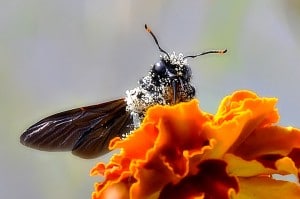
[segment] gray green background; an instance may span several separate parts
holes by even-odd
[[[144,29],[144,23],[148,23],[158,38],[162,47],[169,52],[175,51],[191,55],[210,49],[228,49],[228,53],[223,56],[209,55],[189,60],[193,73],[193,80],[201,106],[204,110],[214,113],[221,99],[226,95],[237,89],[248,89],[256,91],[260,96],[275,96],[279,98],[278,106],[281,114],[280,124],[300,127],[300,85],[300,3],[296,0],[258,0],[246,1],[222,0],[165,1],[117,0],[12,0],[8,1],[0,0],[0,7],[0,198],[21,198],[40,199],[69,198],[76,199],[89,198],[93,188],[93,183],[100,178],[89,177],[89,170],[99,161],[107,161],[108,156],[93,160],[83,160],[68,153],[49,153],[32,150],[19,144],[19,136],[27,127],[48,115],[73,108],[102,102],[124,96],[125,90],[135,87],[138,79],[146,74],[151,64],[158,60],[159,52],[151,37]]]

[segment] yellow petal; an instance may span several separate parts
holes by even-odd
[[[290,182],[276,180],[266,177],[253,177],[251,178],[240,178],[238,179],[240,186],[240,190],[236,196],[233,198],[238,199],[274,199],[278,198],[295,199],[299,199],[300,195],[300,185]]]

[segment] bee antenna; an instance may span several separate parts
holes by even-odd
[[[167,55],[170,60],[170,57],[168,53],[160,47],[160,46],[156,37],[149,27],[148,28],[147,24],[145,24],[145,28],[148,33],[150,33],[154,40],[160,51]]]
[[[184,59],[187,58],[193,58],[204,55],[209,54],[223,54],[227,52],[227,49],[223,49],[225,50],[214,50],[206,51],[196,55],[185,56]]]

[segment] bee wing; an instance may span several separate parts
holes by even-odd
[[[73,154],[83,158],[94,158],[108,152],[108,145],[111,138],[122,135],[124,133],[128,133],[131,129],[131,121],[130,114],[126,110],[126,103],[123,98],[118,100],[110,101],[105,103],[84,107],[58,113],[41,120],[27,129],[20,137],[20,142],[26,146],[36,149],[46,151],[73,151]]]

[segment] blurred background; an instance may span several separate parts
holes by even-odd
[[[125,91],[136,86],[138,79],[146,74],[150,65],[159,60],[159,52],[152,38],[144,29],[144,23],[148,24],[156,35],[163,49],[169,52],[181,52],[187,55],[193,55],[208,49],[228,49],[228,53],[222,56],[216,55],[209,55],[189,60],[193,73],[193,82],[197,90],[197,96],[203,109],[214,114],[222,97],[238,89],[250,89],[262,96],[279,97],[278,106],[281,116],[280,124],[286,126],[291,125],[300,127],[300,94],[299,90],[300,60],[300,2],[296,0],[235,1],[231,0],[224,1],[204,0],[183,1],[177,0],[170,1],[110,0],[50,0],[0,0],[0,7],[0,178],[0,198],[31,198],[35,199],[70,198],[77,199],[90,198],[94,182],[99,181],[99,177],[89,177],[89,170],[99,161],[107,161],[109,155],[93,160],[84,160],[67,153],[51,153],[36,151],[22,146],[19,142],[19,135],[32,124],[47,116],[64,110],[98,103],[124,96]]]

